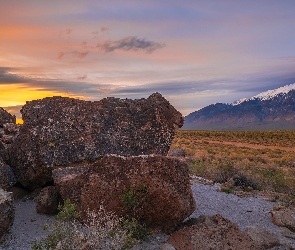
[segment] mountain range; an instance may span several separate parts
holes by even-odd
[[[265,91],[251,98],[247,99],[246,98],[238,100],[230,104],[220,103],[212,104],[197,111],[190,113],[185,119],[183,130],[288,130],[295,129],[295,83],[293,84],[284,86],[277,89]]]

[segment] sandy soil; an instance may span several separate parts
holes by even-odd
[[[264,145],[254,144],[239,142],[226,141],[222,141],[206,140],[206,142],[213,144],[217,144],[230,145],[238,147],[243,147],[257,149],[267,149],[274,150],[278,149],[278,150],[295,152],[295,148],[291,147],[270,146]],[[194,142],[202,143],[205,140],[194,140]]]

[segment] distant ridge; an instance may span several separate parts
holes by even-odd
[[[263,92],[248,99],[246,98],[241,99],[229,104],[220,103],[212,104],[197,111],[191,113],[185,117],[184,125],[182,129],[195,130],[288,130],[295,129],[295,83],[288,85],[276,89]]]

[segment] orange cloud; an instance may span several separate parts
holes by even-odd
[[[69,94],[65,93],[38,89],[30,87],[28,87],[24,84],[1,84],[0,87],[1,96],[0,103],[0,107],[14,106],[18,105],[22,105],[26,103],[26,101],[34,100],[37,99],[41,99],[45,97],[56,96],[70,96]]]

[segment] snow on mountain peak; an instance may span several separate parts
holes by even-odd
[[[258,99],[263,100],[268,100],[273,98],[280,94],[286,94],[292,90],[295,90],[295,83],[292,84],[284,86],[273,90],[269,90],[261,93],[250,98],[249,99],[245,98],[238,100],[232,103],[232,105],[238,105],[246,101]]]

